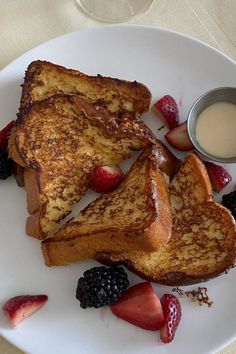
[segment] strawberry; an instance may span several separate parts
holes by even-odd
[[[39,309],[47,302],[48,298],[46,295],[24,295],[20,296],[17,296],[8,300],[5,304],[3,308],[4,312],[13,326],[14,327],[15,327],[22,321]]]
[[[0,132],[0,147],[5,148],[7,148],[8,138],[12,128],[14,127],[15,123],[15,121],[12,121],[4,127]]]
[[[112,313],[116,316],[136,326],[149,330],[155,331],[161,329],[165,321],[161,304],[159,299],[155,293],[150,283],[144,282],[131,287],[126,291],[118,301],[110,306]]]
[[[164,314],[165,319],[165,323],[161,330],[161,339],[164,343],[168,343],[172,341],[174,339],[175,333],[181,319],[182,314],[181,311],[181,306],[178,299],[173,295],[171,294],[164,294],[161,299],[161,302]]]
[[[207,170],[212,186],[213,190],[220,192],[226,185],[232,181],[232,177],[231,176],[222,166],[214,164],[215,163],[204,161],[205,166]]]
[[[90,176],[89,183],[90,188],[97,192],[105,192],[109,191],[113,189],[120,183],[123,178],[123,171],[117,166],[103,166],[96,168],[92,175]]]
[[[169,95],[165,95],[154,104],[153,107],[154,112],[158,115],[169,128],[172,129],[178,126],[179,122],[179,113],[177,104],[173,97]]]
[[[185,122],[181,124],[177,127],[169,131],[165,136],[165,137],[169,144],[173,146],[175,148],[182,151],[186,151],[190,150],[194,148],[192,144],[188,135],[187,128],[187,123],[185,120]]]

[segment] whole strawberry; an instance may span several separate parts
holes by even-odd
[[[172,96],[168,95],[165,95],[154,104],[153,109],[156,113],[170,129],[172,129],[178,126],[179,122],[179,113],[177,104],[175,100]]]
[[[90,176],[89,183],[90,188],[97,192],[105,192],[109,191],[113,189],[120,183],[123,178],[123,171],[117,166],[103,166],[96,168],[92,175]]]
[[[165,343],[169,343],[174,339],[175,333],[181,319],[182,314],[181,310],[181,306],[178,299],[174,295],[170,294],[164,294],[161,299],[161,302],[165,319],[165,323],[161,330],[161,340]]]

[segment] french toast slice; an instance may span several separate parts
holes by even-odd
[[[153,146],[146,148],[130,169],[126,177],[116,189],[110,193],[104,194],[96,200],[88,205],[77,217],[73,218],[60,229],[53,237],[42,242],[42,249],[46,265],[50,266],[57,265],[63,265],[84,259],[93,258],[100,252],[118,252],[132,250],[143,250],[152,251],[157,249],[163,244],[167,242],[171,234],[172,221],[170,209],[168,187],[166,179],[164,175],[159,168],[159,145]]]
[[[135,81],[133,82],[108,77],[104,77],[100,75],[94,76],[87,75],[77,70],[67,69],[64,67],[45,61],[38,60],[32,62],[27,68],[23,85],[20,106],[20,111],[33,102],[42,100],[50,97],[58,93],[70,93],[75,94],[86,100],[86,101],[95,105],[101,106],[117,117],[121,118],[129,116],[133,118],[138,118],[143,113],[148,110],[151,98],[151,93],[145,85]]]
[[[201,282],[217,276],[231,268],[235,264],[236,248],[236,224],[230,212],[225,208],[219,204],[213,201],[211,184],[204,165],[196,155],[190,154],[186,159],[175,176],[170,184],[170,195],[173,226],[171,239],[156,252],[133,252],[113,253],[109,252],[98,255],[97,259],[108,264],[122,263],[142,277],[152,281],[168,285],[186,285]]]
[[[42,239],[51,235],[60,220],[70,212],[73,205],[79,201],[88,188],[88,178],[90,174],[97,166],[113,164],[117,164],[122,160],[130,157],[132,149],[137,150],[156,142],[155,138],[147,126],[141,121],[127,117],[121,120],[112,116],[102,107],[97,109],[77,96],[62,94],[58,94],[50,98],[31,105],[19,114],[15,127],[12,131],[9,141],[9,155],[16,163],[25,168],[24,177],[28,203],[28,210],[31,215],[27,221],[26,234]]]

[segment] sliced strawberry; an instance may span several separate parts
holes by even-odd
[[[170,129],[172,129],[178,126],[179,122],[179,113],[177,104],[173,97],[169,95],[165,95],[153,105],[153,109],[154,111],[163,121]]]
[[[192,150],[194,148],[192,144],[188,135],[187,128],[187,123],[185,120],[185,122],[181,124],[177,127],[169,131],[165,136],[166,139],[170,145],[179,150],[184,151]]]
[[[21,296],[17,296],[8,300],[5,304],[3,308],[4,312],[13,326],[15,328],[18,324],[31,315],[39,309],[47,302],[48,298],[46,295],[23,295]]]
[[[161,302],[164,314],[165,319],[165,323],[162,329],[161,330],[161,339],[164,343],[168,343],[172,341],[174,339],[175,333],[181,319],[182,314],[181,310],[181,306],[178,299],[173,295],[171,294],[164,294],[161,299]]]
[[[15,121],[11,121],[10,123],[3,128],[0,132],[0,147],[5,148],[7,148],[8,138],[12,128],[14,127],[15,123]]]
[[[232,181],[232,177],[231,176],[225,169],[225,168],[219,165],[217,165],[211,162],[204,161],[205,166],[207,170],[212,186],[213,190],[220,192],[226,185]]]
[[[117,166],[103,166],[96,168],[89,180],[89,184],[90,188],[91,188],[97,192],[104,192],[109,191],[113,189],[120,183],[123,178],[123,171]]]
[[[136,326],[149,330],[155,331],[161,329],[165,321],[161,304],[159,299],[155,293],[150,283],[145,282],[136,285],[129,288],[118,301],[110,306],[111,310],[115,316],[124,320]]]

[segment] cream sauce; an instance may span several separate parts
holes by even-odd
[[[201,147],[207,152],[214,156],[219,157],[228,158],[236,156],[236,105],[226,102],[219,102],[211,105],[202,111],[199,116],[196,123],[196,138]]]

